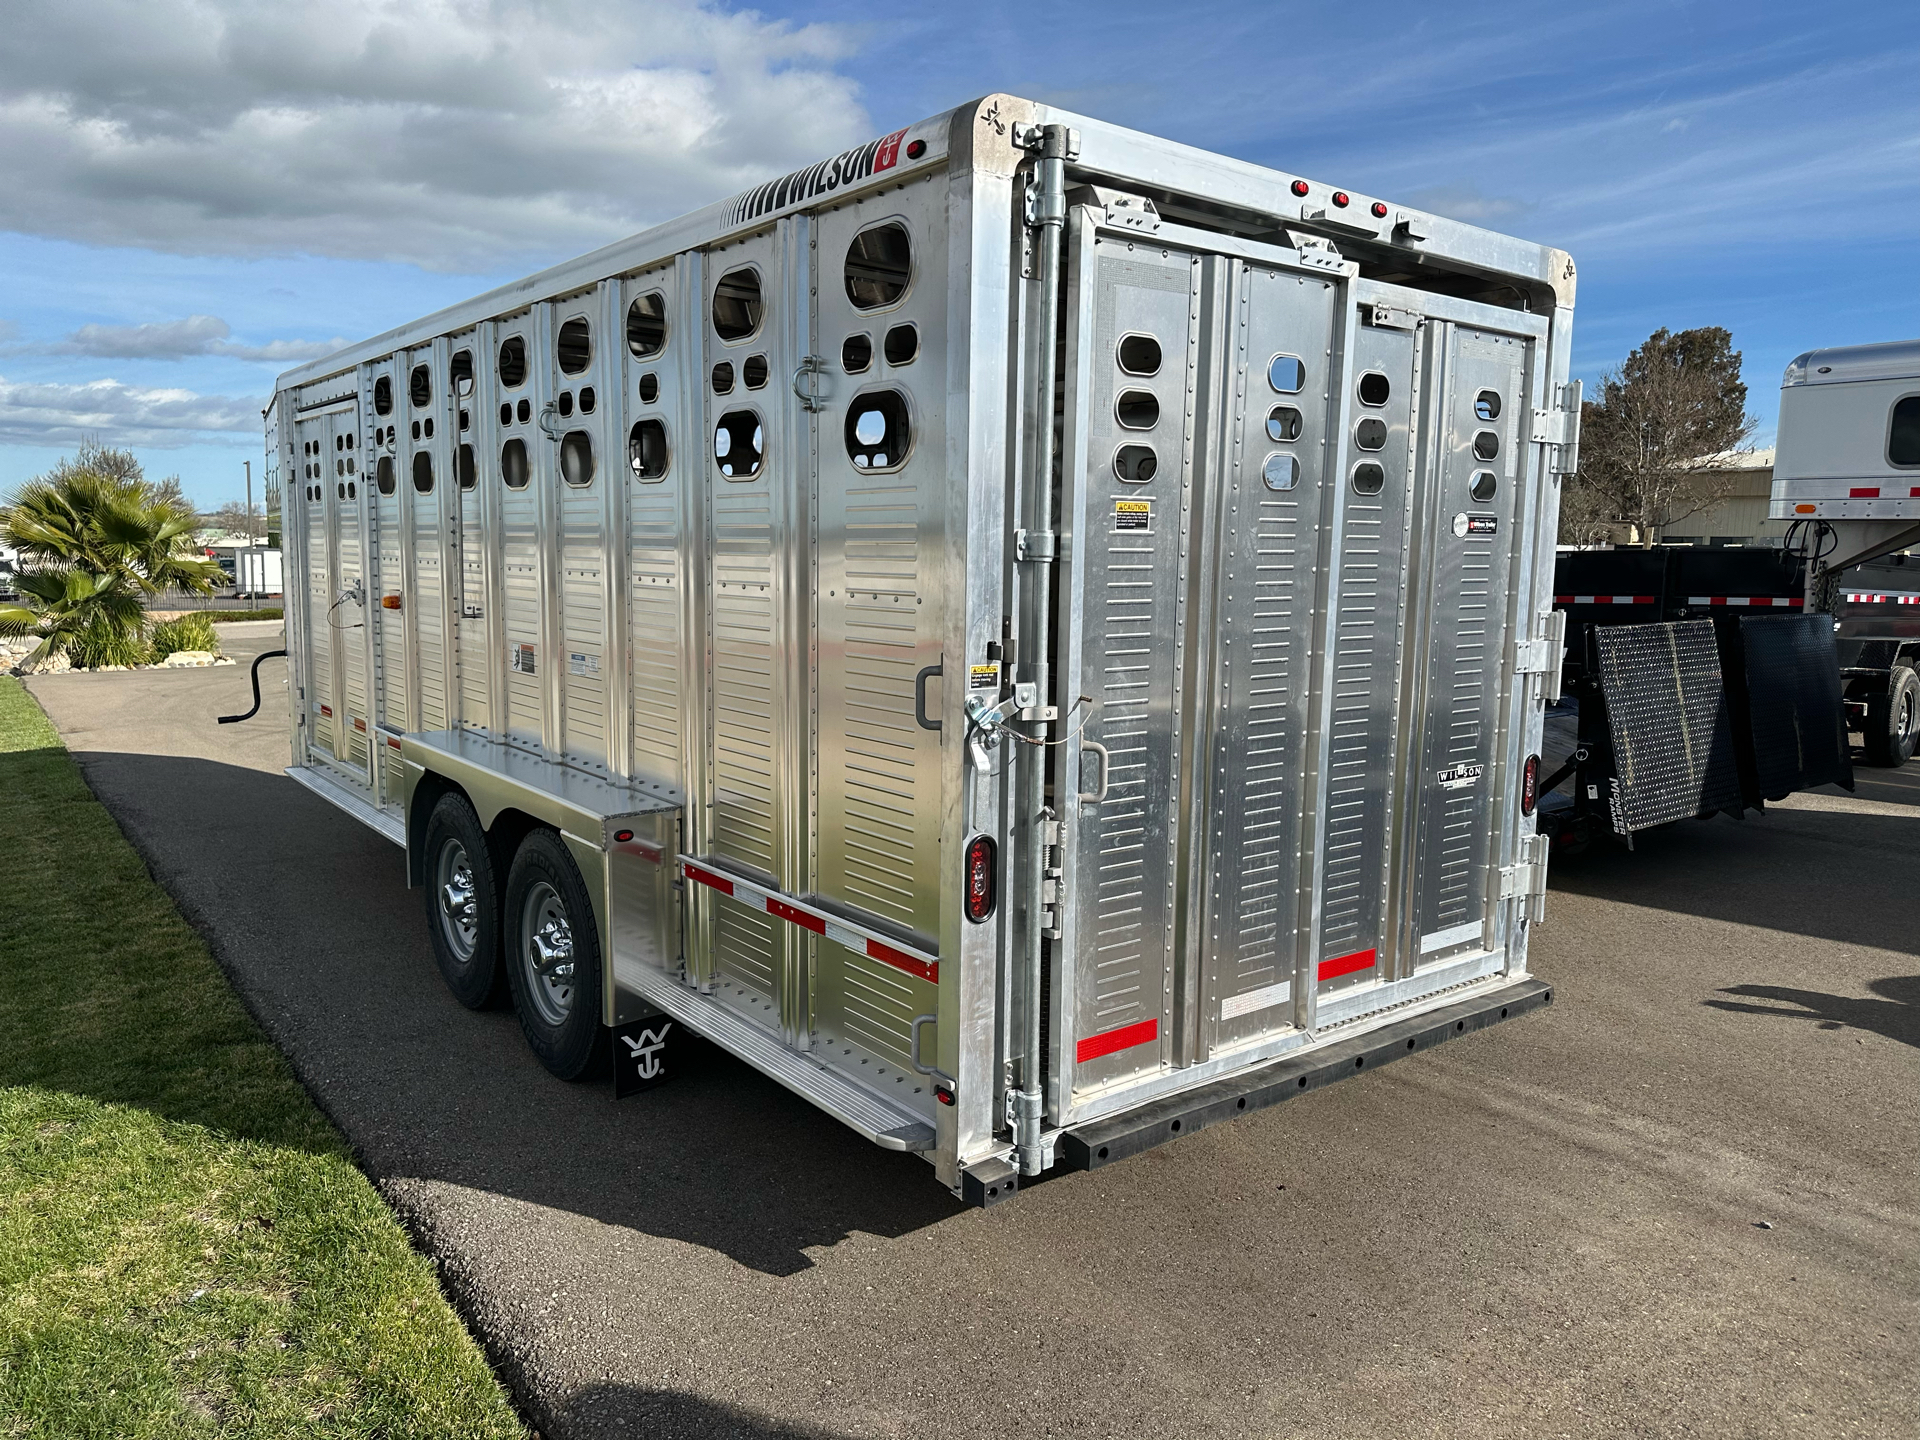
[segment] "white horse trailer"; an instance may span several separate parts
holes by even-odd
[[[470,1006],[509,986],[531,1045],[558,1075],[583,1075],[611,1045],[629,1082],[663,1073],[663,1041],[691,1029],[884,1146],[922,1153],[956,1194],[988,1204],[1055,1163],[1092,1167],[1545,1003],[1552,992],[1526,972],[1528,925],[1541,917],[1546,855],[1530,812],[1543,701],[1556,695],[1560,647],[1551,595],[1558,478],[1573,469],[1579,390],[1566,382],[1575,269],[1564,253],[1009,97],[992,96],[285,374],[269,414],[269,457],[286,475],[294,777],[404,847],[444,974]]]

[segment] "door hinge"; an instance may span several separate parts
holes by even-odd
[[[1387,328],[1410,331],[1415,330],[1420,317],[1411,311],[1375,303],[1370,306],[1368,323],[1377,328]]]
[[[1014,534],[1016,562],[1038,561],[1050,561],[1058,558],[1058,537],[1056,532],[1040,532],[1017,528]]]
[[[1545,465],[1546,472],[1559,478],[1571,475],[1578,470],[1578,453],[1583,383],[1576,380],[1556,388],[1555,405],[1551,408],[1533,410],[1530,440],[1546,446]]]
[[[1348,272],[1349,265],[1331,240],[1304,232],[1283,231],[1287,242],[1297,251],[1301,265],[1343,275]]]
[[[1516,863],[1501,868],[1500,875],[1500,899],[1524,901],[1524,915],[1532,924],[1544,921],[1550,838],[1543,835],[1533,834],[1519,837],[1516,844]]]
[[[1549,702],[1559,697],[1561,670],[1564,657],[1565,611],[1550,610],[1536,618],[1536,635],[1517,644],[1515,669],[1520,674],[1539,674],[1545,677],[1542,693]]]

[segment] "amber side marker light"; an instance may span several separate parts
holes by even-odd
[[[401,594],[395,593],[384,595],[381,600],[381,607],[385,609],[399,611],[402,607]]]

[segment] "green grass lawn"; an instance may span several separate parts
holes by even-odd
[[[188,926],[86,786],[46,718],[17,680],[0,677],[0,1191],[0,1437],[524,1436],[486,1361],[339,1137],[241,1006],[197,933]]]

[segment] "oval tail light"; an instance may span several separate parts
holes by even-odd
[[[992,915],[996,902],[996,860],[997,848],[992,838],[982,833],[970,841],[964,850],[965,915],[970,922],[982,923]]]
[[[1524,818],[1534,815],[1538,796],[1540,757],[1537,753],[1529,756],[1525,762],[1521,795],[1521,811]]]

